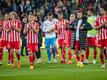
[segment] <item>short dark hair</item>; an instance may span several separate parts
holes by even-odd
[[[91,9],[88,9],[88,11],[92,12],[94,15],[95,12],[93,8],[89,8]]]
[[[54,14],[52,12],[48,12],[47,16],[52,16]]]

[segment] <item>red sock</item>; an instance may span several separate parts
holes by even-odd
[[[13,55],[11,52],[10,57],[11,64],[14,64],[14,53]]]
[[[94,60],[96,60],[97,53],[97,49],[95,47],[94,49]]]
[[[2,53],[3,49],[0,49],[0,61],[2,61],[3,54]]]
[[[76,50],[74,50],[74,55],[76,55]]]
[[[18,61],[20,61],[20,54],[18,53],[16,54]]]
[[[82,54],[81,57],[81,61],[83,64],[84,58],[84,54]]]
[[[71,50],[68,50],[68,60],[71,60],[72,56]]]
[[[106,54],[106,59],[107,57],[107,52]]]
[[[10,63],[10,49],[8,49],[8,60]]]
[[[89,55],[89,48],[87,48],[86,53],[86,59],[88,59]]]
[[[29,57],[29,61],[32,66],[34,59],[32,54],[30,54]]]
[[[78,61],[80,61],[80,56],[76,56]]]
[[[101,63],[104,64],[104,56],[101,52],[100,55]]]
[[[57,56],[59,53],[58,54],[58,50],[55,46],[56,52]]]
[[[35,55],[33,55],[33,64],[35,60]]]
[[[68,53],[68,60],[71,60],[72,56],[72,54],[70,53]]]
[[[65,59],[66,50],[63,50],[62,53],[62,59],[66,60]]]

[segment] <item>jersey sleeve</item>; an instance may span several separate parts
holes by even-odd
[[[18,29],[21,29],[22,25],[20,19],[18,22]]]

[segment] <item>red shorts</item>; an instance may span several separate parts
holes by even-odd
[[[75,41],[75,48],[78,49],[80,48],[80,42],[79,41]]]
[[[67,47],[70,48],[71,46],[71,42],[70,38],[67,42]]]
[[[9,42],[9,45],[10,49],[14,49],[19,50],[20,48],[20,42]]]
[[[96,37],[87,37],[87,46],[92,46],[93,47],[97,45]]]
[[[60,48],[62,48],[62,46],[66,46],[67,44],[65,40],[63,39],[59,39],[58,42]]]
[[[2,48],[7,47],[5,48],[9,48],[9,44],[8,41],[2,40],[0,40],[0,47]]]
[[[103,40],[98,40],[98,47],[101,48],[107,48],[107,39]]]
[[[38,44],[32,43],[34,44],[27,44],[27,47],[28,51],[31,51],[35,53],[36,52],[38,52]]]

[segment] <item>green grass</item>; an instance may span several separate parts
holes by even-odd
[[[55,63],[49,64],[47,64],[47,57],[46,50],[44,49],[42,49],[42,60],[43,60],[42,64],[36,64],[36,61],[35,64],[35,68],[34,70],[30,70],[29,67],[28,57],[24,56],[26,57],[21,57],[22,66],[19,70],[18,68],[14,69],[10,69],[8,65],[7,67],[7,54],[5,51],[3,58],[4,56],[3,60],[3,64],[4,65],[0,66],[0,80],[107,80],[107,68],[103,69],[100,68],[101,65],[99,57],[99,53],[98,52],[97,60],[97,64],[90,64],[86,65],[82,68],[78,67],[76,67],[76,63],[75,59],[71,60],[73,61],[73,64],[70,65],[66,64],[60,64],[60,59],[58,59],[58,64],[53,64]],[[92,55],[93,50],[91,50],[91,53],[89,58],[92,63],[93,57],[93,53]],[[15,59],[15,63],[17,63],[16,57]],[[107,61],[106,62],[107,64]]]

